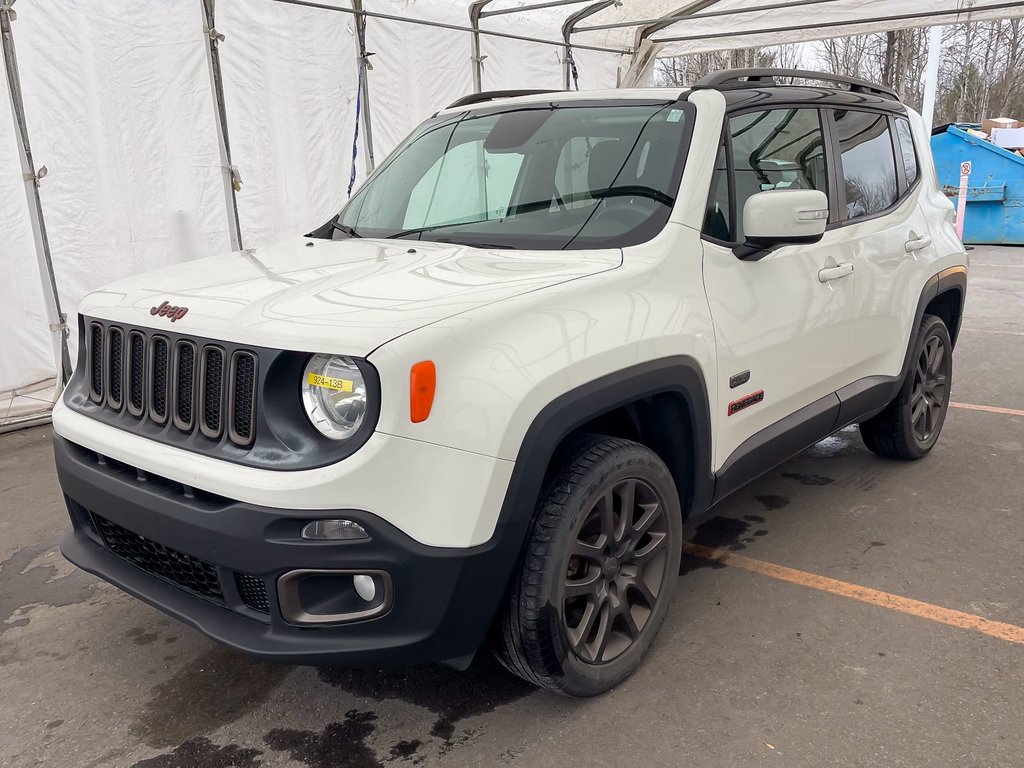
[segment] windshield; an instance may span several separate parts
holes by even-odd
[[[593,101],[579,103],[538,104],[442,116],[426,122],[404,143],[356,194],[333,223],[333,237],[405,238],[501,248],[572,249],[627,246],[648,240],[664,227],[675,199],[691,126],[692,106],[681,102]]]

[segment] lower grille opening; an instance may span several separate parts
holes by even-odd
[[[235,578],[238,591],[243,604],[254,611],[270,615],[270,605],[266,585],[263,580],[253,575],[242,573],[236,573]]]
[[[221,603],[224,599],[215,566],[208,562],[164,546],[120,526],[90,511],[86,511],[86,516],[91,527],[98,533],[110,551],[147,572],[202,597]]]

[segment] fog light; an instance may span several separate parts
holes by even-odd
[[[376,586],[372,577],[365,574],[358,574],[353,577],[353,585],[356,592],[360,598],[367,602],[372,602],[376,596]]]
[[[305,539],[324,540],[352,540],[368,538],[368,534],[362,526],[351,520],[341,519],[337,520],[320,520],[309,523],[302,529],[301,537]]]

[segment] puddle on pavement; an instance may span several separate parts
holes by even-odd
[[[130,735],[153,747],[161,748],[179,745],[231,723],[260,706],[291,671],[292,667],[267,663],[238,654],[216,645],[197,657],[166,681],[152,688],[148,700],[129,728]]]
[[[54,543],[22,547],[0,565],[0,635],[12,628],[28,625],[29,617],[10,618],[20,610],[36,605],[40,605],[57,608],[84,602],[91,596],[98,582],[94,577],[76,568],[62,577],[58,568],[62,556]],[[37,561],[43,556],[54,563]]]
[[[277,751],[286,751],[291,759],[311,768],[381,768],[384,764],[377,757],[374,751],[366,742],[376,729],[377,714],[371,712],[354,709],[347,712],[343,721],[329,724],[319,733],[308,730],[274,729],[266,734],[264,741],[269,747]]]
[[[133,764],[131,768],[259,768],[261,762],[258,758],[262,755],[262,751],[254,748],[244,748],[234,744],[219,746],[204,737],[196,737],[186,741],[169,753],[142,760]]]
[[[441,666],[371,670],[328,667],[319,669],[320,678],[324,682],[347,691],[356,696],[375,700],[398,699],[426,709],[436,714],[437,718],[429,735],[442,739],[446,745],[452,745],[458,722],[469,717],[486,713],[522,698],[536,691],[534,687],[507,672],[486,649],[481,649],[470,668],[463,673]]]

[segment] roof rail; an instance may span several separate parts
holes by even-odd
[[[496,90],[470,94],[454,101],[444,109],[456,108],[498,99],[550,93],[561,93],[564,91],[545,89],[517,89],[513,90]]]
[[[774,68],[741,68],[723,70],[711,73],[702,78],[693,85],[693,89],[716,89],[744,87],[759,85],[780,85],[776,82],[775,77],[791,77],[837,83],[849,85],[851,92],[867,93],[900,101],[898,94],[889,87],[858,78],[835,74],[807,70]]]

